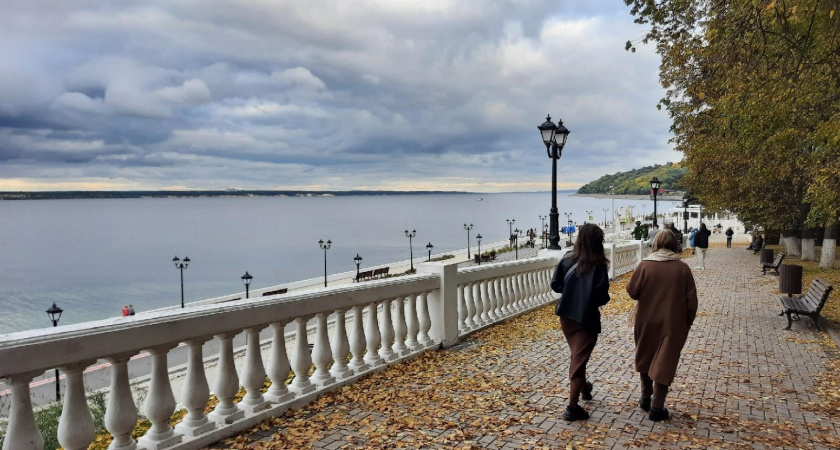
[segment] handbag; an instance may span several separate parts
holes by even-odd
[[[564,290],[566,284],[567,284],[571,274],[572,274],[578,265],[576,261],[568,270],[564,276]],[[561,298],[556,300],[555,311],[555,315],[560,316],[560,307],[562,299],[562,295]]]

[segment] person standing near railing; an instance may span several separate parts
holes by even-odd
[[[599,308],[609,302],[609,262],[603,246],[604,236],[603,230],[594,224],[585,224],[579,229],[573,250],[566,255],[557,266],[551,284],[552,291],[564,294],[557,302],[555,312],[560,318],[561,327],[570,350],[570,367],[569,371],[570,385],[569,403],[563,415],[567,421],[586,420],[590,415],[578,404],[579,399],[592,400],[593,384],[586,379],[586,367],[601,331],[601,324]]]

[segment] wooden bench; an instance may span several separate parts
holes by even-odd
[[[277,290],[273,291],[265,292],[261,295],[265,296],[281,294],[284,294],[288,292],[288,288],[285,288]]]
[[[769,269],[773,269],[775,271],[775,275],[779,275],[779,268],[781,264],[785,257],[784,252],[779,252],[772,263],[762,263],[762,275],[766,274]]]
[[[786,330],[790,330],[792,323],[792,315],[806,315],[812,318],[818,329],[819,327],[818,321],[820,312],[823,308],[833,287],[820,279],[815,279],[812,282],[806,294],[802,296],[795,297],[791,296],[780,296],[780,301],[783,307],[783,311],[779,315],[786,315],[788,322]]]

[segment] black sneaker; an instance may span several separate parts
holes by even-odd
[[[589,414],[581,407],[579,405],[573,407],[568,405],[563,415],[563,418],[568,421],[586,420],[589,418]]]
[[[648,412],[650,411],[651,407],[651,397],[644,397],[644,396],[640,398],[639,402],[639,406],[643,411]]]
[[[593,389],[593,385],[592,383],[587,381],[584,388],[581,393],[581,398],[586,401],[589,401],[593,399],[593,395],[592,393]]]
[[[649,414],[649,419],[656,422],[670,419],[670,414],[667,408],[651,408]]]

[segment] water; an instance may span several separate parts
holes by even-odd
[[[186,302],[244,291],[240,277],[247,271],[253,276],[252,289],[322,276],[324,254],[316,242],[330,239],[334,243],[327,253],[329,273],[355,271],[354,255],[363,256],[362,269],[409,258],[409,246],[403,230],[418,230],[414,242],[414,257],[426,254],[425,244],[432,242],[435,253],[466,248],[465,222],[475,224],[470,236],[474,247],[476,234],[482,234],[485,242],[507,239],[509,226],[504,219],[516,218],[515,228],[540,228],[539,215],[547,215],[550,205],[550,193],[534,193],[261,198],[201,198],[7,201],[0,202],[0,333],[51,326],[45,311],[54,301],[65,310],[60,325],[117,316],[123,305],[131,303],[139,311],[180,304],[180,275],[171,261],[174,255],[193,260],[184,273]],[[561,224],[566,221],[563,213],[572,211],[577,222],[585,221],[585,210],[594,210],[594,221],[603,222],[603,208],[611,208],[611,200],[568,196],[573,192],[561,192],[558,199]],[[616,201],[616,207],[632,204],[652,210],[651,201]]]

